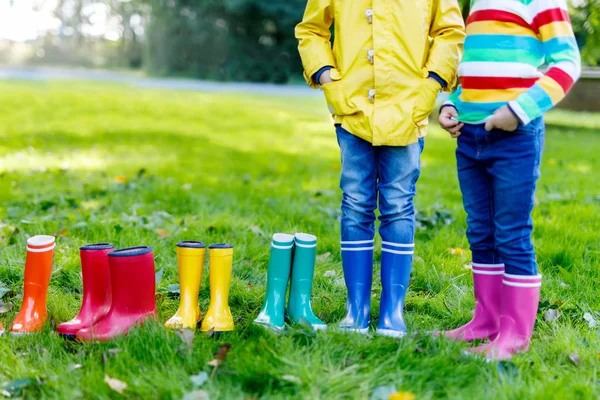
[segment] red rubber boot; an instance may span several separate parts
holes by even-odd
[[[87,342],[94,341],[107,341],[119,336],[125,335],[132,328],[147,319],[156,317],[155,292],[155,277],[154,258],[152,248],[147,246],[141,246],[122,249],[113,251],[108,254],[112,295],[112,302],[110,310],[105,318],[90,328],[83,329],[76,334],[77,341]]]
[[[61,336],[71,339],[75,339],[76,333],[85,328],[89,328],[96,324],[108,314],[111,304],[111,296],[110,273],[108,261],[108,253],[114,249],[113,245],[109,243],[99,243],[95,244],[90,244],[80,247],[80,255],[82,268],[83,288],[83,297],[82,306],[79,312],[75,318],[58,326],[56,330]]]

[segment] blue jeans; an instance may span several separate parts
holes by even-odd
[[[415,225],[415,216],[413,200],[416,192],[416,185],[420,172],[420,155],[425,144],[422,138],[417,143],[404,147],[374,146],[369,142],[359,138],[344,130],[341,126],[336,126],[336,133],[341,152],[342,167],[340,185],[343,192],[342,207],[341,234],[343,242],[351,242],[372,241],[375,233],[375,210],[379,204],[380,216],[380,234],[383,241],[399,244],[410,244],[414,243]]]
[[[467,234],[474,263],[490,264],[505,263],[505,273],[519,275],[537,275],[536,257],[531,239],[533,224],[531,215],[534,204],[534,195],[537,181],[540,176],[540,164],[543,150],[545,126],[542,117],[525,126],[520,126],[514,133],[496,130],[487,133],[483,125],[465,125],[461,131],[456,152],[458,175],[465,210],[467,214]]]

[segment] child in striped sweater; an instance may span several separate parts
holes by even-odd
[[[506,359],[517,353],[528,349],[538,308],[541,281],[531,238],[535,186],[539,176],[545,129],[542,116],[564,97],[581,74],[580,57],[570,22],[566,0],[472,0],[463,59],[458,69],[460,85],[441,109],[439,120],[442,127],[459,140],[456,152],[459,182],[467,215],[467,234],[472,254],[472,268],[474,281],[475,315],[469,323],[454,330],[442,332],[444,336],[463,341],[490,339],[490,344],[470,349],[494,359]]]

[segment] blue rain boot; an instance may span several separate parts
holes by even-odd
[[[407,333],[407,329],[403,315],[404,303],[411,272],[412,262],[414,251],[414,244],[399,244],[383,241],[382,246],[381,275],[382,288],[379,321],[376,334],[384,336],[399,338],[403,337]]]
[[[351,331],[363,334],[368,333],[370,318],[371,295],[373,268],[373,240],[367,240],[365,241],[342,241],[341,246],[344,277],[348,292],[346,308],[347,310],[347,315],[339,324],[340,329]]]

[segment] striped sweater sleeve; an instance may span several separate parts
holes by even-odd
[[[534,119],[542,115],[563,99],[581,74],[581,63],[579,50],[573,32],[569,17],[566,0],[548,0],[544,1],[534,1],[532,5],[532,20],[531,25],[542,42],[542,47],[548,68],[547,72],[529,89],[518,96],[516,100],[509,102],[509,106],[525,126]]]

